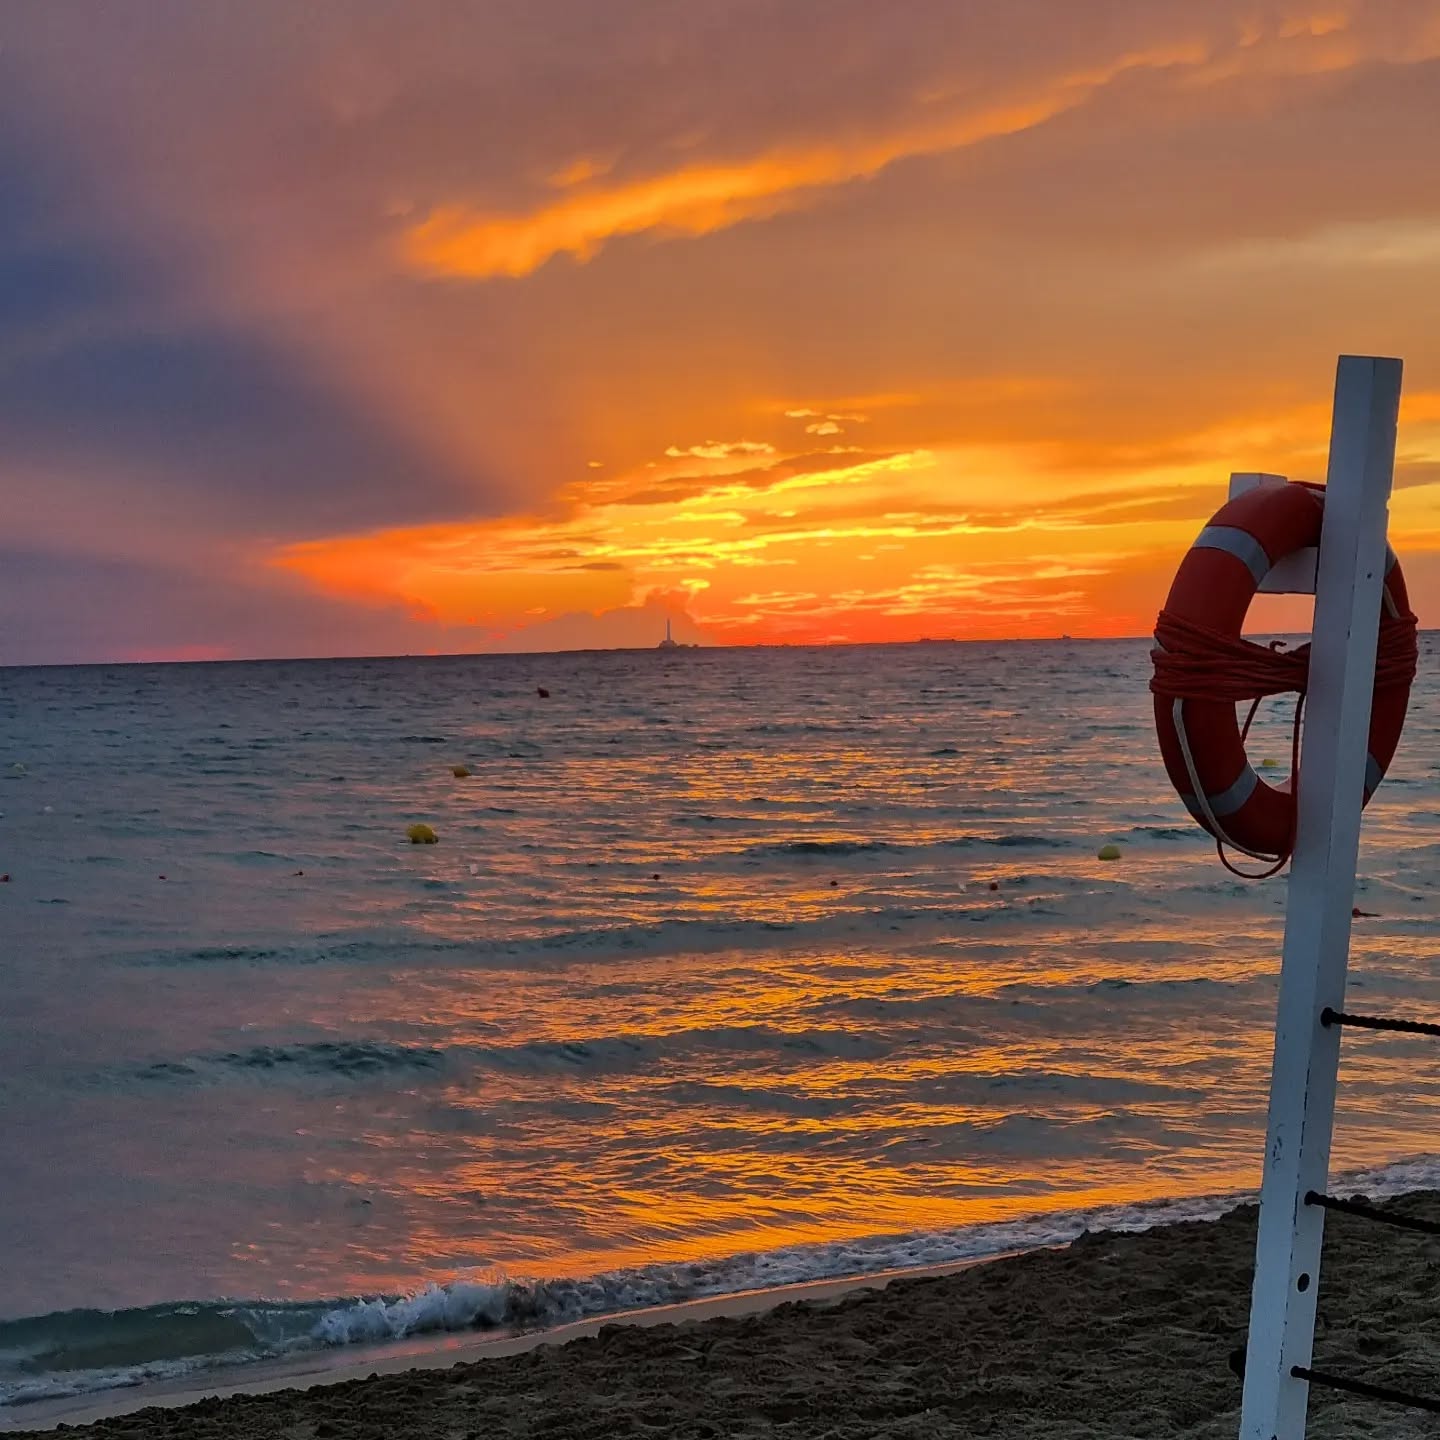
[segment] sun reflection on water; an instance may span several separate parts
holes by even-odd
[[[395,673],[372,661],[260,682],[235,671],[228,692],[117,698],[98,721],[125,734],[123,767],[98,740],[84,778],[66,771],[73,736],[31,757],[53,805],[80,808],[114,855],[99,867],[64,850],[64,834],[37,819],[26,841],[47,884],[67,899],[16,937],[24,954],[64,953],[77,978],[61,1009],[38,962],[12,980],[29,1029],[0,1034],[64,1125],[26,1124],[34,1167],[64,1179],[75,1153],[144,1201],[124,1211],[126,1253],[174,1253],[214,1293],[304,1295],[397,1289],[473,1266],[548,1277],[998,1221],[1043,1211],[1246,1188],[1257,1179],[1284,885],[1243,886],[1218,871],[1150,754],[1142,646],[1044,647],[706,655],[432,662],[405,670],[406,709],[390,704]],[[1391,778],[1367,814],[1364,905],[1381,916],[1357,928],[1354,980],[1366,1001],[1419,1011],[1440,1006],[1432,925],[1436,730],[1423,701]],[[1425,1149],[1440,1096],[1404,1039],[1347,1042],[1337,1158],[1356,1167]],[[432,824],[438,845],[408,845],[406,825]],[[304,723],[274,718],[288,683]],[[159,834],[166,836],[164,905],[155,902]],[[105,1234],[101,1218],[75,1211],[65,1224]],[[15,1223],[41,1235],[48,1220],[38,1205]],[[191,1292],[161,1275],[156,1299]],[[1121,844],[1120,863],[1096,858],[1106,840]]]

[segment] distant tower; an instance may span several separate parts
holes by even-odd
[[[663,649],[674,648],[680,648],[679,644],[672,638],[671,621],[667,616],[666,625],[666,632],[664,640],[660,642],[657,648]]]

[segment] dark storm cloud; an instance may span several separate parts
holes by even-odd
[[[0,393],[0,425],[15,456],[44,463],[104,454],[115,461],[148,468],[154,503],[192,507],[232,527],[269,536],[319,528],[349,530],[402,520],[437,518],[456,511],[459,486],[435,471],[381,428],[302,376],[260,338],[188,327],[156,335],[133,333],[79,340],[11,367]]]
[[[225,320],[185,312],[182,289],[166,280],[163,258],[137,256],[107,232],[104,214],[91,210],[85,230],[73,230],[56,216],[59,156],[0,155],[0,377],[0,466],[12,472],[7,488],[14,504],[17,468],[31,473],[102,464],[143,481],[132,498],[138,515],[153,506],[156,523],[192,515],[221,523],[231,532],[289,535],[320,528],[348,529],[455,513],[464,490],[461,479],[438,468],[368,415],[301,369],[276,343]]]
[[[34,547],[0,546],[0,664],[85,663],[108,659],[241,658],[390,653],[416,648],[413,627],[399,610],[358,613],[353,606],[308,592],[281,574],[239,567],[211,571],[202,567],[134,561]],[[475,636],[457,630],[451,639],[456,650],[475,643]]]

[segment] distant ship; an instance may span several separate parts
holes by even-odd
[[[666,650],[688,648],[699,648],[693,644],[685,644],[674,640],[672,634],[671,620],[667,617],[665,638],[658,644],[657,649]]]

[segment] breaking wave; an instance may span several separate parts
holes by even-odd
[[[119,1311],[75,1310],[0,1323],[0,1408],[120,1387],[303,1351],[335,1350],[338,1367],[347,1348],[448,1332],[508,1334],[548,1330],[577,1321],[728,1295],[844,1278],[937,1267],[1069,1243],[1087,1232],[1145,1230],[1156,1226],[1214,1219],[1253,1196],[1229,1193],[1051,1213],[1014,1220],[743,1253],[713,1260],[646,1266],[578,1278],[526,1279],[493,1274],[424,1283],[408,1294],[302,1302],[230,1301],[175,1303]],[[1440,1157],[1418,1157],[1336,1179],[1336,1191],[1382,1198],[1440,1185]]]

